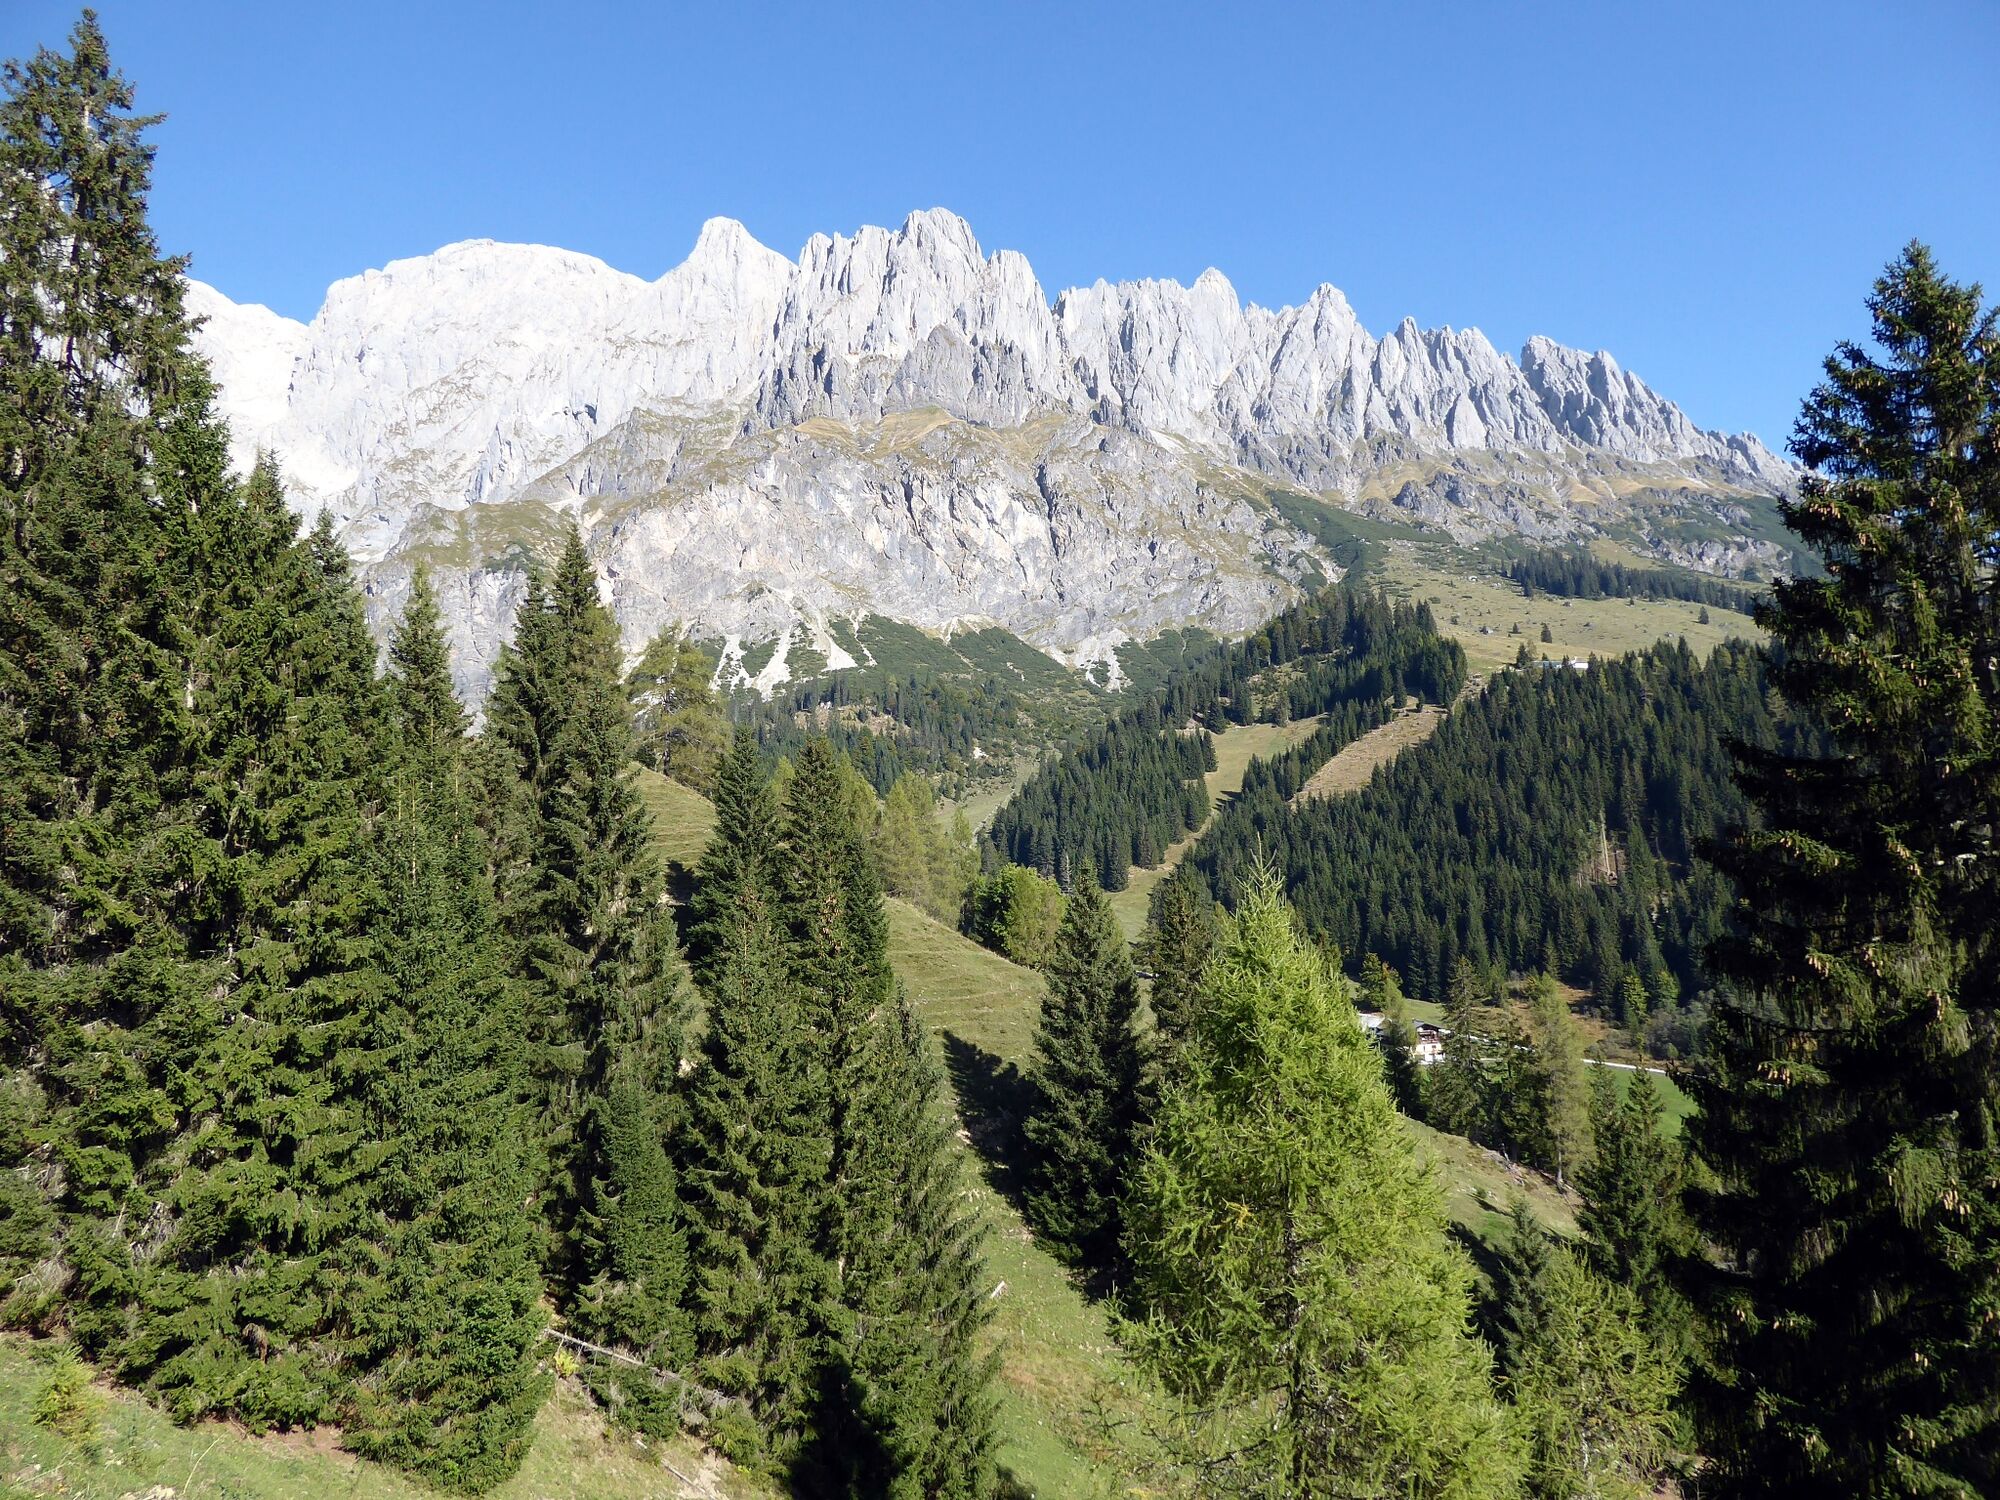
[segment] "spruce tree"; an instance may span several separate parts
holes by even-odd
[[[1027,1209],[1032,1225],[1060,1257],[1100,1278],[1118,1279],[1123,1269],[1121,1197],[1136,1153],[1142,1122],[1143,1061],[1136,1032],[1137,984],[1127,943],[1103,894],[1086,875],[1070,896],[1047,970],[1047,981],[1029,1074],[1033,1100],[1022,1128],[1029,1150]]]
[[[1636,1296],[1657,1336],[1675,1343],[1684,1330],[1685,1314],[1670,1283],[1671,1266],[1692,1247],[1682,1202],[1684,1167],[1681,1145],[1667,1134],[1664,1104],[1650,1074],[1638,1073],[1622,1097],[1611,1068],[1598,1067],[1591,1078],[1594,1157],[1577,1175],[1576,1185],[1583,1199],[1578,1216],[1587,1261],[1599,1276]]]
[[[1677,1357],[1648,1338],[1638,1303],[1628,1290],[1597,1277],[1570,1248],[1554,1244],[1517,1199],[1495,1266],[1495,1329],[1503,1391],[1512,1403],[1528,1447],[1527,1492],[1538,1500],[1574,1500],[1604,1496],[1638,1497],[1658,1493],[1673,1463],[1674,1409],[1680,1374]]]
[[[792,1455],[794,1482],[809,1492],[911,1495],[983,1494],[991,1479],[984,1365],[973,1352],[982,1313],[977,1295],[976,1229],[960,1206],[951,1125],[942,1113],[940,1074],[928,1039],[895,991],[887,955],[887,923],[879,881],[864,844],[845,765],[825,738],[805,745],[788,791],[781,907],[787,918],[788,976],[813,1060],[808,1076],[818,1093],[802,1102],[794,1128],[823,1130],[824,1146],[808,1159],[824,1170],[811,1227],[821,1283],[810,1329],[814,1386],[804,1443]]]
[[[850,1250],[846,1208],[848,1180],[865,1129],[860,1112],[870,1071],[879,1061],[871,1054],[871,1035],[891,999],[893,982],[887,954],[887,920],[879,884],[851,813],[838,752],[821,736],[807,742],[787,794],[781,906],[788,929],[788,964],[805,1025],[814,1038],[825,1074],[823,1108],[829,1149],[828,1190],[823,1207],[823,1244],[836,1261]]]
[[[698,866],[690,910],[687,957],[696,979],[705,986],[714,986],[719,976],[721,959],[749,891],[762,891],[767,902],[776,892],[779,821],[778,807],[759,765],[755,741],[747,732],[739,730],[717,769],[714,786],[716,828]]]
[[[831,1377],[843,1390],[837,1411],[823,1411],[816,1444],[799,1469],[813,1488],[847,1495],[969,1500],[993,1493],[994,1406],[988,1388],[996,1357],[980,1352],[979,1335],[990,1313],[980,1287],[982,1229],[965,1203],[954,1131],[934,1042],[900,993],[875,1029],[862,1144],[847,1185],[844,1212],[855,1223],[851,1260],[838,1268],[840,1316],[834,1327],[837,1366]]]
[[[643,992],[627,991],[625,1011],[615,1017],[601,1044],[609,1059],[589,1110],[593,1177],[578,1222],[580,1274],[584,1278],[570,1306],[571,1321],[584,1338],[628,1352],[644,1369],[613,1360],[592,1366],[592,1383],[624,1424],[660,1437],[681,1430],[681,1386],[660,1380],[654,1371],[683,1372],[693,1351],[693,1329],[685,1308],[691,1272],[675,1161],[668,1146],[681,1147],[680,1104],[673,1091],[680,1051],[676,1017]]]
[[[373,860],[384,904],[373,925],[377,986],[347,1065],[355,1071],[367,1135],[377,1144],[368,1179],[371,1219],[344,1254],[343,1319],[359,1383],[344,1415],[347,1442],[357,1451],[409,1467],[446,1488],[482,1490],[513,1472],[526,1448],[546,1383],[537,1371],[536,1344],[541,1331],[540,1235],[528,1206],[534,1187],[522,1100],[519,987],[509,979],[494,916],[466,767],[468,717],[451,690],[448,654],[429,581],[420,571],[389,651],[393,761],[387,813]]]
[[[1439,1129],[1484,1143],[1489,1136],[1483,1051],[1479,1039],[1480,986],[1470,962],[1461,955],[1452,969],[1446,996],[1442,1056],[1425,1078],[1427,1120]]]
[[[336,1407],[350,1379],[339,1349],[343,1250],[368,1219],[358,1095],[342,1066],[372,981],[361,962],[375,892],[366,856],[382,758],[380,699],[357,596],[330,530],[301,543],[272,470],[234,482],[206,371],[189,353],[178,262],[160,256],[144,215],[152,153],[91,15],[74,31],[72,53],[8,66],[0,124],[0,341],[0,494],[0,1019],[0,1045],[33,1101],[34,1149],[55,1199],[19,1216],[44,1226],[66,1282],[60,1303],[45,1304],[92,1353],[162,1390],[178,1415],[227,1410],[254,1424],[321,1419]]]
[[[825,1124],[826,1070],[818,1039],[806,1030],[796,988],[790,980],[786,940],[770,885],[758,879],[740,888],[730,922],[716,937],[699,1058],[689,1081],[687,1195],[689,1207],[694,1337],[706,1380],[748,1404],[773,1454],[790,1453],[804,1437],[818,1376],[817,1319],[829,1275],[815,1236],[831,1156]]]
[[[1946,280],[1925,248],[1914,243],[1883,273],[1870,300],[1875,349],[1841,344],[1800,416],[1792,450],[1811,471],[1782,514],[1824,569],[1780,583],[1760,618],[1773,637],[1773,682],[1826,739],[1743,757],[1742,780],[1760,816],[1719,853],[1738,890],[1737,934],[1713,952],[1727,987],[1715,1011],[1689,1138],[1711,1181],[1692,1200],[1716,1264],[1692,1263],[1690,1281],[1712,1342],[1695,1387],[1713,1494],[1966,1495],[2000,1491],[2000,1169],[1996,999],[2000,994],[1993,831],[2000,808],[1993,540],[2000,525],[2000,323],[1975,288]]]
[[[1133,1332],[1138,1354],[1190,1409],[1189,1455],[1200,1463],[1203,1493],[1298,1498],[1347,1493],[1469,1497],[1514,1495],[1520,1466],[1506,1414],[1491,1395],[1487,1350],[1466,1334],[1471,1268],[1447,1238],[1443,1191],[1418,1156],[1349,1000],[1301,937],[1273,878],[1265,875],[1246,890],[1231,936],[1211,959],[1180,1077],[1170,1084],[1134,1189],[1131,1236],[1135,1300],[1148,1319]]]
[[[522,870],[505,916],[518,942],[529,1001],[528,1032],[539,1128],[549,1170],[548,1208],[563,1262],[568,1263],[579,1212],[604,1185],[602,1147],[591,1131],[607,1124],[599,1110],[620,1034],[658,1035],[660,1047],[677,1055],[683,1006],[681,970],[645,808],[632,782],[632,727],[622,686],[616,631],[575,528],[571,527],[549,590],[531,587],[512,650],[503,657],[492,707],[493,732],[513,751],[520,784]],[[595,1271],[575,1265],[575,1285],[588,1283]],[[674,1075],[670,1067],[648,1087]]]
[[[1144,964],[1151,972],[1149,999],[1155,1022],[1159,1048],[1170,1053],[1189,1029],[1204,967],[1216,940],[1216,904],[1192,862],[1184,859],[1154,890],[1149,901],[1148,921],[1139,946]]]

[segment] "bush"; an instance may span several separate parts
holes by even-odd
[[[61,1345],[49,1355],[50,1373],[34,1401],[32,1419],[36,1425],[45,1428],[71,1444],[92,1449],[97,1442],[100,1405],[98,1397],[90,1390],[91,1372],[72,1347]]]

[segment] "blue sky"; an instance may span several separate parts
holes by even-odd
[[[911,209],[942,204],[966,216],[986,247],[1024,251],[1050,293],[1080,281],[1225,271],[1246,301],[1292,303],[1331,280],[1378,334],[1402,319],[1481,328],[1504,349],[1537,332],[1613,353],[1707,426],[1753,430],[1778,445],[1833,341],[1865,332],[1862,299],[1875,272],[1912,235],[1930,240],[1953,275],[2000,283],[2000,0],[1736,0],[1736,4],[1510,3],[1327,5],[718,3],[224,3],[214,0],[98,0],[115,56],[163,125],[153,213],[163,241],[227,294],[309,318],[330,280],[469,236],[556,243],[653,277],[683,258],[703,218],[726,213],[789,255],[813,232],[899,221]],[[53,0],[0,0],[0,54],[61,40],[76,10]]]

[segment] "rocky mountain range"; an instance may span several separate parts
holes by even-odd
[[[1243,304],[1224,275],[1074,288],[1050,301],[1022,255],[983,252],[964,220],[938,209],[850,236],[816,236],[790,261],[726,218],[709,221],[686,261],[651,283],[558,248],[469,241],[336,283],[309,325],[189,284],[240,462],[272,451],[303,514],[330,513],[360,564],[378,625],[393,617],[417,561],[432,567],[455,634],[466,691],[482,692],[533,559],[571,517],[582,527],[632,651],[669,624],[724,639],[733,662],[754,642],[761,685],[783,681],[792,648],[837,667],[854,659],[838,623],[878,614],[940,632],[996,623],[1062,660],[1117,671],[1117,646],[1184,623],[1238,631],[1259,622],[1330,563],[1277,494],[1440,528],[1462,541],[1506,533],[1553,540],[1605,534],[1664,559],[1731,573],[1772,563],[1772,547],[1730,534],[1729,521],[1787,487],[1794,474],[1753,437],[1706,432],[1611,359],[1534,338],[1513,358],[1472,329],[1366,331],[1333,286],[1277,311]]]

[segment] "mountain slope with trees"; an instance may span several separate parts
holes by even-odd
[[[1703,844],[1746,810],[1732,779],[1731,742],[1776,745],[1785,731],[1754,647],[1722,646],[1705,662],[1673,644],[1581,669],[1526,661],[1456,708],[1431,738],[1380,771],[1363,791],[1346,797],[1291,801],[1309,771],[1286,760],[1258,765],[1196,851],[1195,861],[1217,892],[1232,893],[1260,853],[1283,872],[1306,919],[1348,954],[1378,954],[1398,968],[1415,994],[1440,1001],[1459,957],[1483,971],[1544,969],[1612,998],[1628,972],[1639,975],[1647,1004],[1669,1010],[1704,987],[1701,956],[1728,919],[1728,887],[1699,857]]]

